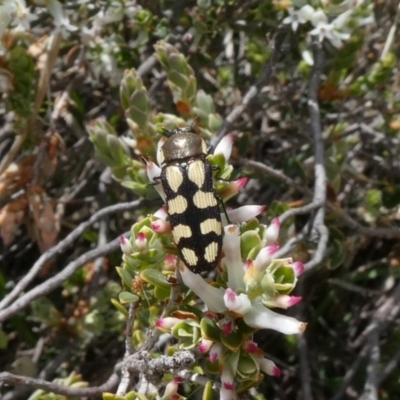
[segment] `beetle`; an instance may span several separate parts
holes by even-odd
[[[216,268],[220,259],[222,246],[222,225],[219,205],[214,186],[213,173],[213,167],[206,158],[208,151],[206,142],[190,127],[175,129],[169,132],[169,137],[161,147],[159,160],[161,165],[161,173],[158,178],[164,190],[173,239],[182,260],[193,273],[210,272]]]

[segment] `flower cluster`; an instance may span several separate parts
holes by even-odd
[[[300,25],[309,22],[315,27],[309,33],[318,37],[319,41],[326,39],[336,48],[340,48],[344,42],[350,38],[350,33],[345,31],[344,30],[354,10],[354,6],[362,2],[352,1],[347,1],[342,4],[345,10],[338,15],[333,20],[329,21],[328,17],[324,11],[320,9],[316,9],[310,5],[305,5],[299,9],[288,8],[289,15],[283,20],[283,24],[290,24],[295,33]]]
[[[200,352],[208,355],[207,372],[221,374],[220,399],[234,399],[239,390],[258,385],[261,372],[275,376],[280,376],[280,370],[271,360],[267,359],[252,338],[252,334],[259,329],[272,329],[285,334],[296,334],[305,330],[305,323],[271,310],[271,308],[287,308],[298,303],[301,299],[290,294],[304,268],[301,262],[293,262],[291,258],[275,259],[274,255],[280,247],[277,242],[280,229],[280,220],[274,217],[269,226],[262,225],[255,217],[264,211],[264,207],[247,205],[234,210],[227,210],[229,220],[222,214],[224,228],[223,253],[217,280],[209,283],[201,275],[193,273],[182,263],[178,263],[181,277],[189,291],[177,306],[155,322],[156,327],[175,336],[181,347],[189,349],[197,346]],[[140,271],[142,280],[160,287],[167,282],[162,273],[144,268],[143,263],[152,251],[152,265],[163,265],[164,273],[169,274],[176,264],[169,256],[162,261],[163,250],[176,254],[168,234],[171,230],[165,209],[161,208],[152,218],[135,225],[131,239],[121,238],[121,246],[124,252],[124,258],[132,277],[135,269]],[[245,183],[245,179],[227,182],[233,168],[227,163],[232,149],[233,138],[228,134],[208,158],[213,165],[218,165],[218,178],[215,183],[219,195],[225,200],[236,194]],[[147,162],[147,173],[161,197],[165,199],[162,187],[154,178],[160,175],[161,168],[153,162]],[[194,307],[195,294],[202,300],[207,310]],[[164,142],[163,138],[158,145],[158,153]]]

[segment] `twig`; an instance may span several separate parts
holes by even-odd
[[[38,378],[42,380],[49,380],[53,376],[55,372],[62,363],[65,362],[69,355],[74,351],[76,351],[79,342],[77,343],[75,342],[74,344],[70,344],[66,346],[58,353],[54,359],[50,360],[40,373]],[[13,390],[8,392],[0,399],[5,400],[12,400],[24,398],[28,398],[30,394],[34,388],[27,386],[18,386]]]
[[[363,345],[367,340],[372,331],[378,330],[378,333],[382,332],[382,330],[386,329],[387,325],[395,320],[400,312],[400,284],[398,284],[394,290],[388,296],[380,307],[376,310],[371,318],[371,321],[368,325],[364,330],[352,344],[352,348],[357,348]]]
[[[107,188],[107,183],[111,177],[111,172],[110,168],[106,168],[102,173],[99,180],[98,187],[99,191],[98,202],[101,209],[106,208]],[[102,273],[103,269],[104,261],[104,257],[100,257],[95,260],[94,265],[94,271],[89,290],[89,298],[93,296],[97,291]],[[108,230],[110,218],[111,216],[107,215],[100,220],[100,224],[98,231],[98,236],[97,247],[100,247],[106,244],[108,240]]]
[[[358,369],[361,367],[364,360],[367,356],[370,350],[369,345],[365,345],[362,349],[360,353],[358,355],[356,359],[351,366],[347,371],[342,381],[342,383],[340,387],[336,393],[332,398],[331,396],[331,400],[340,400],[345,393],[347,389],[348,385],[349,385]]]
[[[302,398],[309,400],[313,399],[311,387],[310,360],[308,344],[307,342],[305,333],[301,333],[298,337],[298,346],[300,365],[301,382],[302,392]],[[305,303],[301,302],[297,311],[301,320],[305,318]],[[299,287],[299,294],[302,295],[304,294],[304,288],[305,284],[304,280],[300,280],[298,285]]]
[[[218,143],[231,127],[234,122],[240,117],[250,104],[255,97],[259,94],[266,82],[270,79],[275,66],[279,58],[282,57],[282,45],[286,35],[281,32],[277,34],[271,55],[266,64],[260,76],[254,84],[252,85],[243,98],[242,103],[235,107],[226,118],[216,134],[211,139],[210,143],[214,148]]]
[[[326,189],[327,182],[325,166],[324,145],[322,134],[320,111],[318,101],[318,93],[323,61],[323,52],[322,45],[318,38],[314,36],[312,38],[312,47],[314,58],[314,63],[309,84],[308,99],[308,106],[310,117],[311,129],[313,137],[315,164],[314,169],[315,173],[314,196],[312,202],[320,207],[316,212],[315,218],[313,222],[314,229],[320,234],[317,249],[312,259],[305,266],[307,271],[319,264],[323,258],[326,250],[329,237],[329,233],[324,221],[325,217]]]
[[[399,3],[393,23],[391,27],[385,43],[384,49],[382,51],[381,55],[380,60],[383,60],[386,56],[393,42],[394,37],[400,17],[400,3]]]
[[[383,381],[387,379],[390,374],[395,370],[398,371],[398,366],[400,359],[400,348],[389,361],[386,365],[381,373],[378,377],[378,384],[381,385]]]
[[[124,360],[128,358],[134,352],[132,344],[133,328],[133,324],[135,315],[135,306],[132,302],[129,307],[128,316],[126,323],[125,351]],[[124,396],[127,392],[131,384],[131,379],[130,374],[126,365],[122,367],[121,380],[118,386],[117,390],[116,395],[120,396]]]
[[[56,245],[41,255],[39,259],[34,264],[27,274],[20,280],[14,288],[0,303],[0,316],[3,309],[15,301],[15,300],[20,294],[32,281],[46,263],[58,254],[64,251],[89,227],[106,216],[114,213],[132,210],[142,205],[143,201],[139,200],[126,203],[122,203],[105,208],[97,212],[88,220],[82,223],[64,239],[56,244]]]
[[[60,272],[56,275],[50,278],[41,284],[36,286],[32,289],[20,297],[7,308],[4,308],[0,313],[0,322],[1,322],[14,315],[31,304],[31,302],[37,298],[49,293],[59,286],[75,273],[75,271],[89,262],[97,258],[108,254],[119,249],[120,247],[119,237],[102,247],[92,250],[82,255],[70,263]],[[130,231],[123,234],[129,237]]]
[[[360,399],[363,400],[378,400],[378,370],[380,357],[379,336],[376,330],[369,335],[369,341],[370,355],[369,362],[367,368],[367,377],[364,388],[364,391]]]
[[[38,379],[16,375],[6,372],[0,372],[0,382],[12,385],[22,385],[31,387],[37,389],[41,389],[50,392],[70,397],[81,397],[81,398],[89,396],[101,395],[103,392],[110,391],[115,387],[119,379],[117,373],[114,372],[105,383],[97,387],[77,388],[70,387]]]
[[[264,164],[260,162],[255,161],[246,159],[240,159],[236,164],[242,167],[247,167],[253,170],[261,172],[267,175],[277,179],[285,183],[289,186],[294,188],[299,191],[303,193],[312,193],[308,189],[302,186],[292,179],[280,171]]]

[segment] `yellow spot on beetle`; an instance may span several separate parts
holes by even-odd
[[[194,203],[197,208],[204,209],[208,207],[216,206],[217,205],[217,201],[214,195],[214,193],[210,192],[206,192],[199,190],[198,190],[195,195],[194,194],[193,201]]]
[[[179,195],[176,197],[168,201],[168,213],[171,214],[181,214],[185,212],[188,206],[187,200],[183,197],[183,196]]]
[[[205,252],[204,258],[209,262],[211,262],[215,261],[218,255],[218,243],[216,242],[212,242],[206,247]]]
[[[187,248],[183,248],[181,251],[184,258],[187,264],[191,266],[196,266],[198,262],[198,258],[196,254],[193,250]]]
[[[218,220],[214,218],[210,218],[201,223],[200,226],[201,233],[205,235],[211,232],[215,232],[218,236],[222,234],[222,229],[221,224]]]
[[[181,238],[190,238],[192,235],[192,231],[190,227],[186,225],[182,224],[176,225],[173,229],[172,233],[174,240],[175,243],[178,244]]]
[[[200,189],[203,185],[205,180],[205,174],[204,163],[202,160],[198,160],[191,163],[190,164],[188,168],[188,175],[189,179],[197,185]]]
[[[178,166],[168,166],[166,170],[166,178],[168,182],[169,185],[174,192],[177,193],[179,188],[183,182],[183,176]]]

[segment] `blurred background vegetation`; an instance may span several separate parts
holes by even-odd
[[[98,219],[38,271],[25,290],[35,289],[86,252],[99,248],[130,229],[133,223],[158,209],[162,203],[148,183],[140,156],[153,159],[162,127],[172,128],[197,116],[202,135],[214,145],[227,132],[236,137],[232,160],[235,176],[248,176],[250,182],[228,206],[265,203],[267,210],[260,218],[265,224],[283,211],[307,205],[313,197],[315,152],[308,104],[310,84],[313,74],[312,35],[321,42],[321,77],[317,92],[327,177],[325,222],[330,237],[321,262],[311,263],[320,239],[311,229],[291,250],[290,255],[310,266],[301,278],[296,292],[304,301],[290,312],[309,326],[301,338],[260,330],[254,338],[282,370],[281,379],[266,377],[258,391],[268,399],[394,399],[400,397],[398,363],[400,358],[398,318],[400,299],[400,142],[399,2],[392,0],[364,1],[217,0],[179,1],[76,1],[5,0],[0,7],[0,126],[0,301],[24,277],[40,257],[102,208],[146,197],[135,209],[116,210]],[[124,319],[111,304],[122,288],[115,267],[121,263],[121,250],[116,246],[83,264],[59,286],[3,319],[0,334],[0,369],[49,380],[59,378],[72,385],[83,380],[93,386],[102,384],[124,353]],[[287,220],[283,236],[294,238],[314,219],[313,210]],[[30,391],[18,386],[0,388],[4,399],[28,399]],[[313,6],[317,20],[294,13],[306,5]],[[368,398],[371,380],[376,391]],[[36,398],[62,398],[36,394]]]

